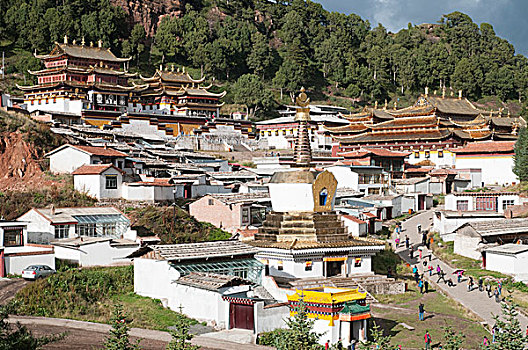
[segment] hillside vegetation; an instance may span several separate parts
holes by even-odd
[[[231,234],[215,227],[209,223],[199,222],[183,210],[176,208],[176,216],[173,215],[173,208],[169,207],[146,206],[144,207],[125,210],[131,219],[133,228],[137,230],[139,235],[149,235],[154,234],[159,236],[161,243],[166,244],[189,243],[193,242],[221,240],[230,238]]]
[[[149,74],[161,64],[191,67],[194,75],[204,74],[229,92],[225,102],[245,105],[252,114],[268,115],[277,102],[288,102],[289,94],[304,86],[310,89],[312,99],[350,106],[360,101],[397,101],[400,105],[410,101],[427,86],[432,92],[446,86],[448,95],[460,89],[474,101],[486,96],[497,96],[501,101],[516,100],[524,103],[528,92],[528,61],[524,56],[515,54],[515,49],[508,41],[497,36],[489,23],[476,24],[465,14],[456,12],[442,16],[437,24],[410,25],[396,33],[390,33],[381,25],[373,27],[358,15],[328,12],[320,4],[303,0],[280,1],[240,0],[208,0],[178,1],[178,8],[169,10],[176,16],[164,16],[159,25],[154,25],[140,13],[114,6],[111,0],[66,0],[59,2],[52,0],[5,0],[0,5],[0,12],[5,14],[0,20],[0,43],[8,52],[7,73],[23,73],[31,80],[25,69],[39,69],[40,63],[30,54],[35,50],[40,53],[48,52],[55,41],[61,42],[65,34],[79,43],[84,36],[86,43],[103,40],[116,54],[133,57],[131,68]],[[149,0],[141,2],[149,7]],[[138,17],[142,22],[133,24]],[[13,75],[15,81],[22,78]]]
[[[14,304],[18,314],[51,317],[66,318],[107,323],[111,320],[112,306],[117,302],[123,303],[125,314],[134,315],[129,326],[144,328],[165,330],[179,319],[183,319],[187,322],[195,322],[180,314],[164,308],[159,300],[140,297],[133,293],[133,266],[120,267],[95,268],[83,269],[67,269],[44,279],[29,284],[16,294]]]

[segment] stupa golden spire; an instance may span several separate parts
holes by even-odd
[[[295,100],[297,106],[295,120],[299,123],[297,137],[294,152],[294,161],[296,167],[307,168],[311,167],[312,157],[310,139],[308,128],[308,122],[311,120],[310,115],[310,110],[309,106],[310,100],[306,94],[303,86]]]

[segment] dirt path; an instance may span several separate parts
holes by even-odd
[[[85,349],[100,348],[104,342],[110,329],[110,325],[81,321],[53,318],[22,316],[10,316],[9,322],[18,322],[27,327],[37,335],[43,335],[56,334],[67,331],[69,336],[59,342],[48,345],[45,349]],[[143,349],[153,350],[164,349],[171,338],[170,334],[166,332],[137,328],[131,328],[129,333],[132,340],[141,339],[141,345]],[[201,346],[203,350],[238,350],[242,349],[247,350],[262,350],[271,348],[250,344],[242,344],[216,338],[208,337],[204,335],[193,338],[192,343],[195,345]]]
[[[12,299],[13,299],[17,292],[30,282],[17,277],[16,279],[0,279],[0,305],[4,305]]]

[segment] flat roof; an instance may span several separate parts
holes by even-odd
[[[509,243],[502,245],[486,249],[486,252],[497,253],[495,254],[514,255],[519,254],[528,251],[528,245],[526,245]]]
[[[156,245],[152,245],[142,248],[128,257],[140,257],[152,252],[155,258],[160,260],[175,261],[198,259],[205,259],[225,257],[232,257],[236,256],[256,254],[259,250],[254,247],[236,240],[226,240],[222,241],[216,241],[195,243]]]

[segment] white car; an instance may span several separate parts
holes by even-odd
[[[22,271],[22,278],[26,279],[27,280],[35,280],[37,279],[46,277],[56,272],[55,270],[50,267],[46,265],[30,265]]]

